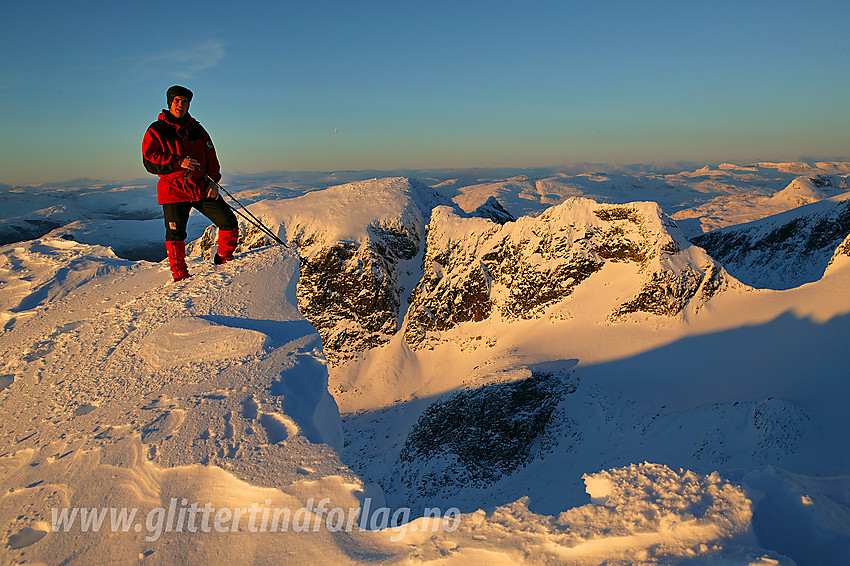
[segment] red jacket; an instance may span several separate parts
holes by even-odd
[[[142,154],[144,166],[148,172],[158,175],[157,192],[158,204],[198,201],[206,197],[208,182],[204,175],[203,170],[217,183],[221,178],[220,167],[214,147],[210,137],[203,127],[187,113],[179,122],[169,111],[163,110],[157,121],[151,124],[144,136],[142,144]],[[199,161],[202,171],[181,169],[179,164],[186,156]]]

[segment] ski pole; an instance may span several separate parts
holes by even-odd
[[[270,230],[260,222],[252,220],[253,215],[247,216],[243,212],[227,203],[229,208],[248,222],[258,228],[263,233],[288,249],[290,247]]]
[[[259,229],[263,233],[288,249],[289,246],[281,240],[269,229],[258,220],[246,209],[245,210],[250,216],[250,217],[238,209],[225,202],[232,211],[240,216],[245,220]]]
[[[208,180],[214,184],[247,213],[247,216],[237,209],[228,204],[233,211],[241,216],[247,221],[252,224],[275,241],[287,248],[290,247],[276,235],[267,227],[227,190],[217,182],[210,177],[205,171],[201,171]]]

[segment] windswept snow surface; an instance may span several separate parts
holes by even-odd
[[[606,317],[644,277],[634,266],[615,263],[593,275],[570,296],[528,319],[508,320],[495,316],[442,331],[430,348],[411,351],[400,332],[387,343],[329,369],[318,332],[297,310],[298,251],[269,246],[242,252],[235,262],[216,267],[196,256],[189,261],[193,278],[174,284],[165,265],[122,259],[103,246],[54,235],[0,247],[0,562],[41,564],[238,562],[257,564],[621,564],[744,565],[839,564],[850,554],[850,456],[846,335],[850,332],[850,256],[839,250],[822,279],[783,291],[758,290],[735,282],[709,301],[670,317],[638,312],[616,321]],[[427,224],[432,207],[453,199],[456,235],[487,220],[459,218],[494,197],[510,214],[538,216],[550,205],[591,193],[608,202],[657,201],[667,214],[728,194],[700,222],[705,226],[735,224],[733,216],[708,218],[736,199],[748,202],[747,221],[767,214],[758,206],[801,176],[848,175],[847,164],[725,166],[688,173],[591,173],[457,181],[444,177],[409,186],[396,178],[338,183],[278,179],[253,192],[243,186],[237,196],[287,238],[364,241],[368,226],[393,229],[393,219],[412,215]],[[424,423],[423,414],[447,417],[449,431],[463,432],[451,413],[436,411],[464,399],[500,399],[536,374],[559,382],[549,411],[554,417],[522,466],[486,480],[463,474],[448,446],[429,446],[431,461],[403,460],[404,439]],[[341,198],[354,195],[357,209],[344,206]],[[705,259],[695,247],[687,257]]]
[[[35,287],[29,301],[13,289],[2,337],[3,375],[10,378],[1,400],[3,415],[0,455],[4,562],[132,563],[148,556],[154,563],[195,562],[226,556],[282,562],[285,555],[299,551],[341,556],[326,530],[308,541],[283,534],[254,538],[240,534],[210,535],[207,542],[187,534],[180,543],[168,532],[154,544],[148,530],[81,532],[79,524],[68,532],[51,532],[51,508],[138,508],[137,526],[145,525],[143,514],[159,507],[168,508],[172,498],[222,508],[258,505],[298,508],[302,493],[310,492],[319,500],[326,496],[345,509],[355,505],[358,483],[333,454],[342,444],[339,413],[328,391],[320,338],[292,304],[298,259],[276,247],[244,255],[240,263],[222,270],[192,261],[193,278],[179,284],[172,283],[165,265],[134,263],[107,257],[99,248],[66,241],[41,240],[0,248],[0,258],[27,259],[27,276],[40,280],[65,272],[64,280],[76,282],[57,299]],[[111,268],[98,271],[80,263],[77,256],[86,254]],[[40,532],[38,544],[27,544]]]

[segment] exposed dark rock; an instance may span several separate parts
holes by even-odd
[[[667,271],[653,273],[650,281],[645,284],[638,294],[636,298],[622,305],[612,317],[617,319],[631,313],[644,312],[665,316],[674,316],[681,312],[698,292],[704,281],[709,280],[713,286],[709,287],[703,295],[703,301],[711,298],[720,286],[718,271],[712,266],[705,269],[709,274],[693,269],[689,269],[682,273],[675,273]]]
[[[390,196],[399,208],[363,227],[365,232],[359,241],[326,241],[323,233],[293,231],[301,259],[301,271],[297,291],[299,310],[321,334],[328,363],[333,366],[353,358],[356,354],[385,344],[396,334],[403,314],[401,310],[404,281],[408,271],[418,268],[418,261],[413,261],[421,251],[424,233],[424,220],[430,213],[430,207],[443,200],[432,189],[412,179],[392,178],[349,185],[350,190],[369,189],[358,193],[368,195],[373,190]],[[372,205],[368,201],[363,207],[367,208]]]
[[[817,175],[809,178],[813,185],[819,188],[830,187],[834,187],[831,177],[824,175]]]
[[[431,497],[439,493],[450,494],[462,487],[484,487],[514,472],[534,459],[554,450],[561,438],[578,434],[577,425],[557,408],[564,396],[575,392],[578,384],[576,378],[558,373],[532,372],[532,376],[520,381],[490,385],[478,389],[460,391],[432,404],[420,417],[409,433],[400,453],[397,465],[402,485],[414,496]]]
[[[503,226],[458,217],[447,209],[437,209],[432,216],[424,260],[424,276],[413,292],[404,334],[406,342],[414,349],[428,346],[428,334],[446,331],[462,323],[482,321],[496,313],[507,319],[527,319],[539,316],[549,307],[569,297],[574,290],[608,262],[636,264],[643,277],[643,282],[635,297],[614,310],[613,320],[640,311],[666,316],[676,316],[695,298],[708,301],[722,286],[723,274],[708,257],[702,257],[698,266],[688,254],[683,261],[673,261],[689,246],[671,221],[662,216],[657,206],[644,203],[629,205],[607,205],[584,199],[573,200],[549,209],[536,218],[524,218]]]
[[[416,244],[396,237],[389,241],[374,241],[364,244],[338,243],[301,257],[301,271],[297,293],[299,310],[322,335],[326,355],[331,365],[348,358],[354,352],[374,348],[388,341],[396,330],[400,301],[395,275],[399,258],[396,252],[407,256]]]
[[[603,209],[595,210],[594,214],[600,219],[607,222],[611,222],[617,220],[627,220],[635,224],[641,224],[641,218],[639,214],[635,209],[625,206],[613,206]]]
[[[552,241],[543,241],[537,252],[545,259],[552,263],[545,269],[522,260],[523,250],[530,242],[511,243],[505,240],[497,249],[483,256],[482,261],[492,275],[493,279],[504,283],[509,289],[508,296],[500,308],[502,316],[514,318],[530,318],[547,306],[571,294],[575,287],[599,269],[604,263],[597,258],[570,250],[555,250]]]
[[[61,227],[64,223],[48,219],[27,219],[17,224],[10,224],[0,227],[0,245],[35,239],[42,237],[57,228]]]
[[[502,205],[495,199],[497,198],[490,196],[487,201],[475,210],[471,215],[488,219],[499,224],[515,221],[516,219],[512,214],[502,207]]]
[[[833,255],[830,259],[827,266],[827,270],[840,258],[844,258],[841,256],[850,256],[850,234],[836,249]]]
[[[836,249],[850,232],[850,200],[839,201],[825,200],[801,207],[792,211],[740,226],[718,230],[694,237],[692,241],[707,251],[713,258],[722,263],[729,273],[743,282],[754,287],[777,289],[789,289],[820,278]]]

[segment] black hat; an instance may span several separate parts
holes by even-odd
[[[179,96],[186,97],[191,101],[193,95],[192,91],[187,88],[177,85],[175,85],[170,87],[167,91],[166,95],[167,99],[167,107],[170,108],[174,97]]]

